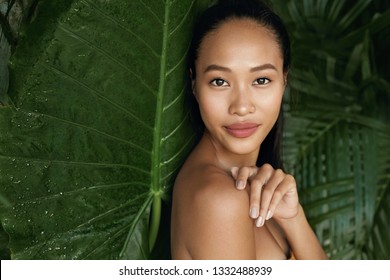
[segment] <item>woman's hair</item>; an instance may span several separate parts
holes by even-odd
[[[207,9],[200,17],[196,23],[189,53],[189,68],[192,74],[192,79],[196,79],[195,63],[198,57],[200,46],[205,36],[219,27],[224,23],[233,19],[248,19],[253,20],[266,28],[273,33],[280,48],[283,59],[283,71],[287,75],[290,65],[290,43],[288,34],[284,25],[279,16],[274,13],[269,6],[259,0],[219,0],[216,4]],[[257,161],[257,166],[267,163],[271,164],[274,168],[282,168],[281,151],[282,129],[282,119],[283,110],[281,109],[277,121],[261,145],[261,149]],[[193,105],[197,103],[190,89],[188,95],[191,108],[191,116],[196,126],[198,140],[205,127],[200,116],[199,107]]]

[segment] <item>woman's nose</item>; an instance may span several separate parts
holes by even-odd
[[[235,114],[241,116],[255,112],[255,107],[251,99],[250,94],[250,93],[243,91],[239,91],[234,93],[234,98],[231,103],[229,109],[229,113],[231,114]]]

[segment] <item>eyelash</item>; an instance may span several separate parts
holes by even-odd
[[[226,81],[220,78],[216,78],[216,79],[211,80],[210,84],[214,86],[219,87],[226,86],[225,83],[229,84]],[[265,85],[271,82],[271,80],[267,78],[264,77],[256,79],[253,83],[255,85]],[[217,84],[217,82],[222,82],[222,84],[220,85]],[[260,82],[261,81],[263,82]]]

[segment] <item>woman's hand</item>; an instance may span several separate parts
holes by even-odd
[[[274,169],[270,164],[265,164],[260,167],[233,167],[231,171],[234,179],[236,180],[236,185],[237,189],[242,190],[248,187],[250,191],[250,216],[254,219],[256,219],[256,226],[260,227],[264,225],[264,222],[272,217],[277,220],[294,218],[298,213],[300,205],[299,203],[295,179],[292,175],[286,174],[280,169]]]

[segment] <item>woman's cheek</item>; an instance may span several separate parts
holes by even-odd
[[[264,94],[258,96],[257,99],[257,109],[267,113],[267,111],[270,113],[279,112],[281,105],[283,94],[283,92],[278,90],[278,91],[267,92]]]
[[[226,120],[227,116],[225,112],[226,112],[225,105],[224,101],[218,98],[213,98],[210,96],[206,97],[208,98],[200,98],[199,103],[201,116],[203,121],[208,128],[215,125],[220,126],[222,121]]]

